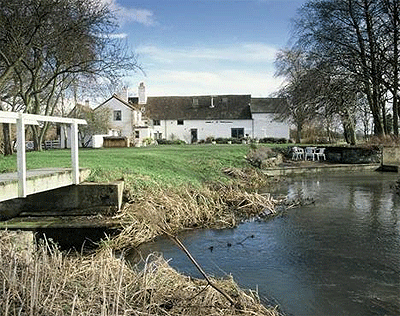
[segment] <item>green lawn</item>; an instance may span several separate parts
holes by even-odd
[[[114,180],[122,177],[134,178],[138,181],[175,185],[187,183],[200,184],[206,181],[221,180],[221,169],[228,167],[246,167],[244,157],[249,151],[249,145],[165,145],[136,148],[121,148],[79,149],[79,160],[80,166],[92,169],[91,180],[98,181]],[[27,169],[33,169],[51,167],[71,167],[70,150],[47,150],[49,151],[27,153]],[[0,172],[16,171],[16,155],[0,158]]]

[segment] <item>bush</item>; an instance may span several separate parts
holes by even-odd
[[[266,137],[259,140],[260,143],[277,144],[285,144],[289,141],[285,138],[276,138],[270,137]]]
[[[213,136],[209,136],[205,139],[205,143],[213,143],[211,142],[215,141],[215,137]]]
[[[160,139],[159,141],[158,139],[158,144],[161,145],[181,145],[186,144],[186,142],[182,140],[177,139],[175,140]]]
[[[218,143],[216,144],[229,144],[227,143],[231,142],[231,144],[241,144],[243,139],[245,138],[218,138],[214,140]]]

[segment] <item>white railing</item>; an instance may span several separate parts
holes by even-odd
[[[26,157],[25,134],[25,125],[39,125],[39,122],[52,122],[72,125],[71,126],[71,150],[72,172],[72,178],[73,184],[79,184],[79,170],[78,147],[78,125],[85,125],[87,124],[86,120],[69,118],[46,116],[13,112],[0,111],[0,123],[7,123],[16,124],[17,130],[17,157],[18,179],[18,197],[26,197]]]

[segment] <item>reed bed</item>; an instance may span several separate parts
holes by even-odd
[[[164,259],[158,256],[151,255],[141,262],[140,266],[131,266],[122,258],[117,258],[111,248],[104,247],[97,253],[87,256],[64,254],[48,241],[39,244],[27,256],[20,251],[12,239],[12,234],[4,230],[0,235],[0,314],[5,316],[24,315],[116,315],[266,315],[274,316],[279,314],[273,307],[269,309],[260,304],[256,293],[242,291],[231,278],[224,280],[212,280],[235,300],[235,305],[231,304],[203,280],[199,280],[184,276],[172,269]]]
[[[165,233],[174,234],[184,230],[198,228],[224,228],[236,226],[241,220],[256,216],[262,213],[275,214],[275,207],[279,202],[267,194],[260,194],[256,192],[248,192],[243,188],[237,185],[219,185],[213,184],[201,188],[187,187],[148,190],[137,195],[131,195],[121,212],[115,216],[125,224],[122,232],[115,238],[109,241],[109,245],[115,249],[120,249],[136,247],[145,242],[152,240],[157,236]]]

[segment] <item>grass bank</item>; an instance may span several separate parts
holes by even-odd
[[[104,243],[98,252],[90,256],[66,256],[48,245],[41,245],[31,261],[25,262],[11,246],[2,249],[2,256],[15,264],[7,266],[1,263],[1,275],[6,276],[0,294],[3,298],[10,315],[17,315],[22,308],[28,314],[35,310],[45,311],[49,315],[123,315],[277,315],[276,311],[262,306],[254,293],[241,291],[231,279],[214,281],[236,302],[234,307],[221,295],[201,280],[196,280],[177,274],[162,258],[145,259],[145,270],[130,266],[123,260],[112,255],[117,251],[135,247],[165,232],[174,235],[183,230],[204,227],[234,227],[241,218],[256,215],[269,209],[272,213],[276,202],[269,196],[253,192],[249,193],[247,189],[265,186],[268,182],[258,171],[248,166],[244,158],[250,148],[246,145],[191,145],[136,148],[80,150],[80,166],[91,168],[91,181],[107,181],[124,178],[126,187],[124,208],[116,215],[124,224],[124,228],[118,236]],[[66,150],[27,153],[27,165],[29,169],[49,167],[70,167],[70,153]],[[15,170],[15,157],[0,160],[0,170]],[[0,244],[7,245],[7,241]]]
[[[209,181],[220,179],[220,172],[222,168],[234,166],[240,168],[245,166],[244,156],[248,151],[248,145],[201,145],[197,146],[185,145],[175,146],[158,146],[134,148],[80,149],[79,154],[80,167],[89,168],[93,170],[92,180],[105,180],[122,175],[134,175],[140,181],[168,185],[178,185],[190,183],[196,185]],[[70,150],[50,150],[48,151],[27,153],[27,169],[33,169],[51,167],[71,167]],[[16,171],[16,155],[0,158],[0,172]]]

